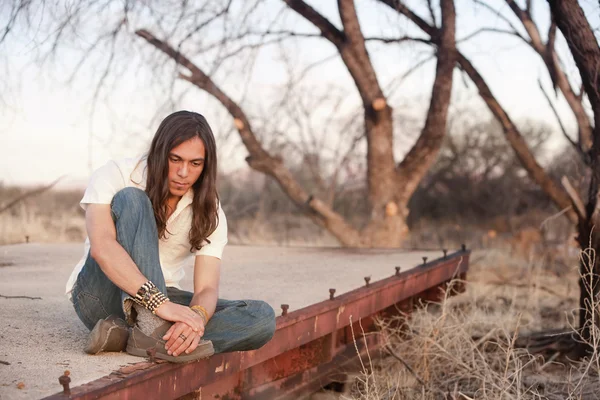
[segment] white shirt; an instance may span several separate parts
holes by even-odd
[[[214,256],[221,260],[224,248],[227,243],[227,219],[219,203],[218,208],[219,221],[215,231],[208,237],[209,243],[205,242],[201,249],[194,252],[190,252],[189,233],[192,222],[192,210],[193,190],[191,187],[179,201],[174,212],[168,219],[166,225],[168,232],[166,238],[162,238],[158,241],[160,262],[166,285],[181,288],[179,283],[185,274],[183,266],[189,258],[198,255]],[[80,203],[81,207],[86,210],[88,204],[110,204],[115,194],[122,189],[128,187],[134,187],[144,190],[146,185],[146,159],[144,156],[110,161],[92,173],[88,186]],[[71,292],[79,274],[87,258],[90,248],[89,236],[85,241],[84,250],[84,255],[74,269],[66,285],[66,293],[71,299]]]

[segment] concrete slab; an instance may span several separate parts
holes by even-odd
[[[0,246],[0,363],[0,399],[38,399],[62,390],[57,378],[67,369],[71,371],[72,387],[100,378],[121,367],[142,360],[124,353],[111,353],[94,356],[86,355],[82,350],[88,331],[79,320],[64,293],[65,282],[83,252],[83,244],[28,244]],[[280,314],[280,304],[287,303],[292,311],[329,298],[328,288],[336,288],[336,296],[364,285],[364,276],[370,276],[372,282],[394,275],[394,266],[401,266],[403,271],[422,263],[423,255],[432,260],[442,256],[442,252],[413,252],[397,250],[352,250],[336,248],[289,248],[262,246],[239,246],[229,245],[226,249],[222,272],[221,297],[231,299],[263,299]],[[192,290],[192,265],[189,264],[183,285],[184,289]],[[27,296],[32,298],[15,298],[11,296]]]

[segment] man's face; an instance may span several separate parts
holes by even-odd
[[[205,147],[203,141],[197,136],[180,144],[172,149],[168,156],[169,164],[168,182],[170,194],[176,197],[180,197],[184,195],[200,176],[204,168],[205,158]]]

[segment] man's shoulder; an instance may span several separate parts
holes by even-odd
[[[116,158],[110,159],[101,167],[96,170],[96,173],[102,174],[103,173],[113,175],[120,175],[121,178],[126,187],[132,184],[138,186],[143,185],[145,181],[146,159],[145,155],[137,155],[139,156]]]
[[[120,170],[125,171],[133,171],[137,167],[143,164],[144,166],[146,163],[146,159],[145,155],[138,155],[134,156],[119,158],[114,158],[108,161],[108,163],[112,163],[117,166]]]

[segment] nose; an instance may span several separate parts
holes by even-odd
[[[187,164],[183,163],[182,162],[182,166],[178,169],[177,173],[179,177],[184,178],[186,178],[188,174],[188,169]]]

